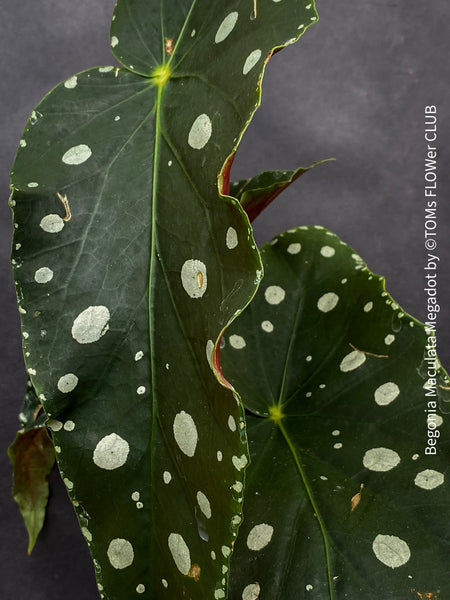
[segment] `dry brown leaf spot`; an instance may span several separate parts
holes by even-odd
[[[364,487],[364,484],[361,484],[360,489],[360,491],[351,498],[351,512],[352,512],[356,509],[359,504],[361,500],[362,495],[362,491]]]
[[[195,582],[198,582],[200,578],[201,570],[200,566],[198,564],[194,563],[195,564],[192,564],[189,570],[188,575],[190,578],[194,579]]]

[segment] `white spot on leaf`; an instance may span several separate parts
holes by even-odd
[[[68,89],[72,89],[76,87],[77,85],[77,76],[75,75],[71,77],[64,82],[64,87]]]
[[[260,551],[269,544],[272,538],[274,530],[272,526],[265,523],[263,523],[253,527],[249,533],[247,539],[247,545],[250,550],[256,551]]]
[[[423,489],[428,490],[432,490],[444,483],[444,474],[432,469],[426,469],[426,470],[419,472],[416,476],[414,481],[415,485]]]
[[[242,600],[258,600],[260,592],[260,586],[258,582],[247,585],[242,592]]]
[[[144,593],[146,588],[145,587],[143,584],[138,584],[137,588],[136,586],[136,591],[139,595],[140,594]]]
[[[69,393],[74,390],[78,383],[78,378],[74,373],[69,373],[59,378],[57,385],[58,389],[63,393]]]
[[[144,394],[146,390],[145,386],[139,386],[137,389],[137,393],[138,395],[142,395]]]
[[[343,359],[340,364],[340,370],[343,372],[348,372],[354,370],[360,366],[364,363],[366,359],[366,355],[362,352],[355,350],[347,354]]]
[[[373,307],[373,302],[369,302],[365,304],[364,308],[364,312],[366,312],[366,313],[371,311]]]
[[[385,344],[388,345],[392,344],[394,342],[395,338],[395,336],[391,334],[388,334],[384,339]]]
[[[212,361],[212,355],[214,348],[214,344],[212,340],[208,340],[206,346],[206,355],[208,363],[211,369],[213,368]]]
[[[188,259],[183,265],[181,271],[181,279],[183,287],[187,293],[192,298],[199,298],[203,296],[207,288],[207,276],[205,264],[199,260],[195,259]]]
[[[74,486],[73,482],[67,478],[64,478],[63,481],[66,486],[68,490],[73,490]]]
[[[435,427],[440,427],[443,423],[443,419],[441,415],[430,413],[427,418],[427,424],[432,424],[431,427],[435,424]]]
[[[234,28],[236,24],[238,17],[238,12],[234,11],[227,15],[222,22],[217,31],[215,37],[215,43],[217,44],[225,40],[229,35]]]
[[[107,470],[113,470],[122,466],[125,464],[129,453],[129,443],[114,432],[102,438],[97,444],[93,454],[93,461],[98,467]]]
[[[116,36],[112,36],[111,39],[111,47],[113,48],[117,46],[119,42],[118,38]]]
[[[373,552],[378,560],[387,566],[393,568],[397,568],[407,563],[410,558],[411,554],[408,544],[403,540],[395,536],[378,534],[372,544]]]
[[[363,458],[363,466],[370,470],[377,472],[386,472],[396,467],[400,462],[400,456],[393,450],[382,447],[367,450]]]
[[[208,499],[204,493],[200,491],[198,491],[196,496],[198,504],[200,508],[200,509],[207,519],[211,519],[212,513],[210,503]]]
[[[243,68],[243,73],[244,75],[248,74],[261,58],[261,49],[257,49],[252,51],[246,59]]]
[[[170,472],[168,471],[164,471],[163,476],[163,480],[165,484],[169,484],[172,479],[172,476]]]
[[[235,468],[239,471],[243,469],[247,465],[248,461],[247,457],[245,455],[241,455],[241,457],[233,456],[232,457],[232,462]]]
[[[265,291],[265,299],[269,304],[273,305],[277,305],[281,303],[285,298],[286,293],[285,293],[284,289],[279,286],[273,285],[268,287]]]
[[[59,215],[55,214],[50,214],[42,218],[40,223],[40,227],[46,232],[51,233],[57,233],[61,231],[64,227],[64,221]]]
[[[233,227],[229,227],[226,234],[226,246],[230,249],[234,249],[238,244],[238,238],[236,230]]]
[[[237,492],[237,493],[241,493],[243,488],[243,486],[242,482],[238,481],[236,481],[235,484],[234,484],[231,486],[233,490]]]
[[[52,280],[54,275],[53,271],[49,268],[47,267],[42,267],[37,270],[34,277],[35,281],[40,284],[44,284],[47,283]]]
[[[134,562],[134,552],[132,544],[127,539],[117,538],[110,542],[107,552],[108,558],[113,568],[120,570],[128,567]]]
[[[72,336],[79,344],[86,344],[96,342],[108,331],[109,327],[110,314],[108,308],[104,306],[90,306],[79,314],[74,321],[72,328]]]
[[[334,309],[339,301],[339,296],[333,292],[327,292],[318,299],[317,305],[318,309],[323,312],[326,313]]]
[[[31,182],[27,184],[29,188],[35,188],[39,186],[40,185],[36,182]]]
[[[56,432],[61,430],[63,426],[62,422],[55,420],[52,419],[47,422],[47,426],[53,431]]]
[[[237,350],[243,349],[246,345],[245,339],[242,336],[234,334],[230,336],[229,340],[230,344],[234,349],[239,349]]]
[[[175,440],[183,453],[189,457],[194,457],[198,439],[198,435],[196,426],[192,416],[184,411],[182,411],[176,415],[173,424],[173,431]]]
[[[262,330],[268,333],[269,333],[273,332],[274,328],[273,324],[270,321],[266,320],[262,322],[261,325]]]
[[[301,250],[301,244],[299,243],[291,243],[287,248],[287,252],[292,255],[294,255],[298,254]]]
[[[134,360],[137,361],[141,360],[142,359],[144,355],[143,351],[138,351],[135,355]]]
[[[387,382],[377,388],[374,394],[374,398],[376,403],[380,406],[387,406],[396,399],[400,392],[399,388],[395,383],[391,382]]]
[[[190,551],[182,536],[177,533],[171,533],[168,538],[168,545],[173,558],[176,565],[178,569],[182,574],[188,576],[191,565]]]
[[[231,431],[234,432],[236,431],[236,423],[234,418],[231,414],[228,419],[228,426]]]
[[[329,258],[335,255],[335,250],[333,247],[329,246],[326,245],[321,248],[320,253],[323,257]]]
[[[79,165],[85,162],[89,159],[92,154],[91,150],[88,145],[83,144],[75,146],[66,151],[62,158],[62,162],[69,165]]]
[[[212,125],[209,116],[204,113],[197,117],[191,127],[188,138],[188,144],[194,149],[202,149],[208,142],[212,134]]]
[[[219,450],[216,455],[217,456],[217,460],[220,462],[222,461],[223,457],[222,452]]]
[[[64,430],[70,432],[74,430],[75,428],[75,423],[71,420],[69,420],[64,423]]]

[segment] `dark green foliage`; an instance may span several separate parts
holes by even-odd
[[[118,0],[111,29],[111,48],[122,67],[97,67],[69,78],[46,96],[27,122],[11,174],[15,232],[13,258],[29,386],[20,418],[23,427],[9,451],[15,470],[14,493],[29,529],[31,550],[44,518],[48,493],[47,478],[55,456],[92,554],[100,595],[107,600],[145,599],[230,600],[406,600],[449,597],[450,523],[448,483],[449,445],[449,380],[436,358],[434,331],[404,313],[384,289],[384,280],[370,272],[360,257],[330,232],[320,227],[299,227],[279,236],[258,254],[250,223],[280,192],[313,166],[292,171],[272,171],[229,185],[231,164],[240,140],[259,104],[264,66],[274,51],[293,43],[318,16],[310,0],[235,0],[230,3],[207,0]]]
[[[448,377],[435,358],[435,332],[404,313],[384,289],[384,280],[369,271],[359,255],[324,228],[302,227],[280,235],[261,250],[266,275],[253,302],[228,330],[220,359],[224,374],[240,392],[247,411],[247,428],[252,462],[248,470],[243,522],[231,566],[231,600],[254,600],[260,588],[261,598],[380,599],[436,598],[450,595],[448,572],[450,532],[448,473],[450,449]],[[436,362],[437,382],[431,380]],[[427,444],[429,435],[437,444]]]
[[[146,0],[119,0],[112,22],[111,47],[124,68],[98,67],[68,78],[44,98],[27,122],[11,175],[15,232],[13,260],[24,339],[25,363],[35,391],[46,412],[57,452],[58,464],[93,557],[100,593],[111,600],[128,600],[144,593],[146,598],[223,598],[226,594],[229,557],[241,517],[243,477],[248,458],[242,408],[234,393],[219,383],[213,368],[215,343],[230,321],[244,308],[256,290],[263,272],[247,218],[238,201],[228,196],[228,162],[259,103],[262,71],[274,48],[294,42],[317,17],[313,4],[303,0],[250,4],[244,0],[226,4],[209,0],[172,2],[164,5]]]

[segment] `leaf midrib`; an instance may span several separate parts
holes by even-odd
[[[155,464],[157,417],[158,405],[155,384],[155,372],[156,374],[154,339],[153,333],[154,327],[153,292],[157,287],[152,284],[155,276],[154,269],[154,263],[157,258],[156,251],[156,220],[155,216],[156,208],[156,200],[158,181],[159,151],[159,139],[161,128],[161,114],[163,87],[158,87],[155,105],[155,132],[153,164],[151,211],[150,250],[148,290],[148,311],[149,363],[152,411],[150,441],[151,454],[150,461],[150,474],[151,488],[155,490],[156,477]],[[151,501],[151,523],[155,523],[155,503]],[[149,558],[153,563],[153,555]],[[150,549],[154,546],[150,544]]]
[[[326,561],[326,566],[330,600],[335,600],[331,571],[330,544],[326,532],[324,523],[320,512],[315,500],[299,458],[294,445],[289,436],[281,420],[278,424],[281,432],[290,450],[304,486],[309,500],[316,516],[323,539]]]

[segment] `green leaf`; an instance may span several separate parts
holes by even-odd
[[[232,600],[264,598],[317,598],[321,600],[352,598],[368,600],[447,597],[450,593],[448,573],[450,532],[449,473],[450,445],[449,380],[436,357],[433,319],[426,327],[403,312],[384,289],[384,279],[372,274],[353,250],[324,228],[304,227],[280,235],[261,250],[266,275],[255,299],[228,331],[220,359],[225,376],[239,391],[246,407],[251,464],[248,470],[243,523],[232,560],[230,582]]]
[[[314,163],[310,166],[305,168],[301,167],[295,170],[283,171],[278,170],[264,172],[254,177],[230,183],[230,195],[238,199],[248,216],[251,222],[285,189],[302,175],[316,166],[327,161],[322,161]]]
[[[35,543],[44,523],[49,493],[48,478],[55,461],[55,453],[53,444],[44,425],[45,415],[41,412],[42,408],[33,388],[29,385],[19,417],[23,428],[18,432],[14,441],[7,450],[13,467],[13,497],[17,503],[25,524],[29,536],[28,555],[32,552]]]
[[[229,557],[240,519],[244,470],[248,459],[242,409],[232,392],[219,383],[211,365],[215,365],[214,345],[226,326],[247,305],[261,278],[261,265],[247,217],[237,201],[227,195],[225,161],[232,153],[259,103],[262,70],[273,49],[294,41],[317,17],[312,2],[258,3],[256,16],[247,2],[173,1],[165,5],[147,0],[119,0],[113,17],[111,47],[126,69],[99,67],[71,77],[48,94],[32,114],[24,132],[12,174],[15,231],[13,260],[22,321],[26,367],[49,418],[58,453],[58,464],[94,558],[99,589],[109,600],[139,597],[224,598],[226,593]]]

